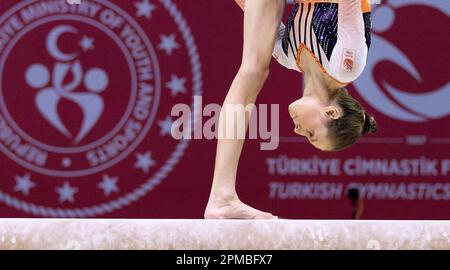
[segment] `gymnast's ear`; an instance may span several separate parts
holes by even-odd
[[[324,113],[325,117],[335,120],[341,117],[341,113],[339,109],[337,107],[333,106],[327,106],[326,108],[325,106]]]

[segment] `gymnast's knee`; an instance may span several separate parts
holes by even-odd
[[[238,72],[237,76],[241,79],[247,82],[253,83],[264,84],[264,83],[267,79],[269,75],[269,68],[256,66],[257,65],[241,65]],[[259,89],[262,87],[256,87]]]

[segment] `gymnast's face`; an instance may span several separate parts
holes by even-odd
[[[327,151],[332,149],[331,141],[328,136],[328,131],[327,124],[334,119],[338,119],[340,115],[338,107],[333,105],[328,106],[321,104],[317,98],[311,97],[302,97],[289,105],[289,113],[295,125],[294,132],[302,136],[304,136],[317,148],[324,151]]]

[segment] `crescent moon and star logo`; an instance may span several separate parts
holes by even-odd
[[[171,135],[172,120],[171,109],[175,103],[193,104],[194,96],[201,95],[202,79],[200,58],[190,29],[181,12],[171,0],[110,1],[102,0],[81,1],[80,5],[70,5],[64,0],[27,0],[14,4],[0,16],[1,33],[0,54],[0,161],[2,165],[0,187],[0,202],[18,210],[38,216],[53,217],[90,217],[108,214],[140,200],[159,185],[181,160],[189,145],[189,140],[175,140]],[[177,66],[170,64],[176,59]]]
[[[74,59],[77,55],[77,53],[65,54],[58,48],[58,40],[61,35],[65,33],[75,33],[75,35],[78,31],[73,27],[69,25],[62,25],[57,27],[56,27],[49,32],[46,42],[47,52],[57,60],[60,61],[70,61]]]

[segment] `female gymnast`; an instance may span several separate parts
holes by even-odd
[[[298,0],[285,26],[280,23],[284,7],[284,0],[234,0],[244,11],[244,36],[243,55],[241,65],[226,97],[220,118],[226,115],[226,104],[253,104],[269,73],[269,64],[272,55],[284,67],[304,73],[304,88],[302,97],[289,105],[289,113],[294,123],[294,132],[307,138],[312,145],[323,151],[338,151],[353,145],[360,136],[377,130],[376,120],[364,110],[359,102],[352,98],[345,87],[359,76],[364,68],[370,43],[371,14],[369,0]],[[205,212],[205,218],[269,219],[276,217],[269,213],[255,209],[241,202],[237,195],[235,188],[237,167],[244,140],[240,139],[218,139],[213,183],[208,203]],[[219,134],[228,128],[233,124],[225,120],[219,127]],[[250,115],[246,114],[237,117],[243,117],[247,126]]]

